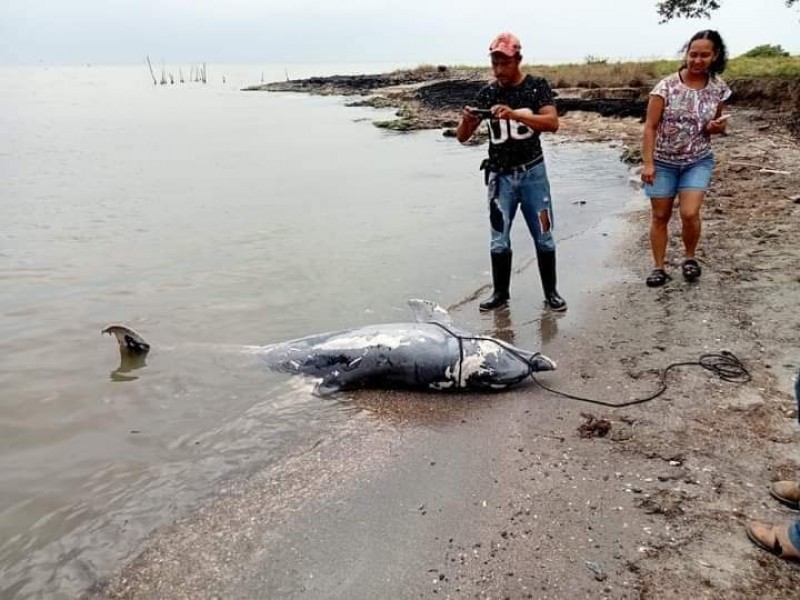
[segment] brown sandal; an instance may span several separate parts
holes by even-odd
[[[800,483],[793,481],[776,481],[771,483],[769,491],[772,496],[780,502],[789,507],[795,510],[800,510]]]
[[[754,544],[778,557],[788,561],[796,562],[800,562],[800,550],[794,547],[788,536],[788,531],[780,526],[769,523],[757,521],[751,521],[748,525],[746,530],[748,537]]]

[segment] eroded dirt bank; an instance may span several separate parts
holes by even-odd
[[[401,70],[386,74],[319,77],[262,84],[247,87],[246,91],[297,92],[327,95],[360,96],[361,100],[352,100],[351,105],[398,108],[396,118],[375,123],[379,126],[400,131],[423,129],[444,128],[446,133],[457,124],[461,107],[471,102],[480,88],[485,84],[486,70],[465,68],[451,68],[443,66],[436,69]],[[574,111],[588,111],[607,117],[642,117],[645,113],[648,94],[654,83],[635,79],[622,86],[606,87],[591,81],[576,82],[579,87],[564,87],[560,81],[555,89],[557,109],[561,115]],[[729,103],[744,108],[758,108],[780,115],[794,136],[800,136],[800,79],[777,78],[736,78],[728,81],[733,93]]]

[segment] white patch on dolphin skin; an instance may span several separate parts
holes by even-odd
[[[460,388],[466,388],[471,377],[489,372],[485,365],[485,359],[489,356],[495,356],[504,351],[503,344],[488,340],[479,340],[465,355],[461,363],[449,366],[444,371],[445,382],[437,382],[429,385],[434,389],[447,389],[456,385]],[[489,386],[498,390],[507,387],[501,383]],[[460,369],[460,380],[457,374]]]
[[[461,365],[461,377],[459,383],[460,387],[466,387],[470,377],[488,372],[488,370],[485,366],[485,357],[493,355],[497,355],[504,349],[500,345],[492,341],[485,340],[481,340],[476,343],[476,348],[473,349],[471,354],[464,356]]]
[[[451,365],[446,368],[444,372],[444,381],[433,382],[428,386],[432,389],[448,389],[457,385],[457,378],[456,374],[457,366],[457,362],[456,365]]]
[[[429,384],[429,388],[435,390],[443,390],[453,388],[455,385],[455,381],[451,380],[440,382],[434,382]]]
[[[364,335],[348,337],[338,337],[331,339],[316,346],[314,350],[353,350],[364,349],[377,346],[382,346],[393,349],[403,346],[408,346],[415,341],[425,341],[426,338],[421,336],[415,340],[407,336],[399,335],[395,336],[384,334],[377,334],[375,335]]]

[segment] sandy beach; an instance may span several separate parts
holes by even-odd
[[[570,303],[570,325],[562,328],[556,315],[541,318],[545,353],[558,359],[559,370],[541,379],[557,389],[619,403],[655,391],[660,370],[675,362],[697,361],[703,354],[728,350],[742,360],[753,378],[746,385],[722,381],[696,365],[671,371],[666,393],[654,401],[622,409],[599,407],[553,396],[530,383],[508,393],[455,399],[394,392],[360,392],[347,401],[364,417],[344,436],[301,451],[277,472],[258,473],[220,488],[212,504],[153,534],[140,554],[87,595],[99,598],[491,598],[795,598],[800,584],[800,570],[756,548],[746,537],[743,525],[751,518],[784,522],[796,516],[768,497],[767,486],[771,480],[800,477],[800,429],[790,389],[800,365],[800,247],[795,240],[800,227],[800,143],[785,126],[787,115],[734,105],[728,135],[714,140],[718,164],[705,208],[699,258],[704,270],[700,281],[689,285],[679,275],[679,219],[674,218],[669,253],[674,281],[654,291],[643,284],[651,265],[647,238],[649,215],[644,202],[560,256],[562,286]],[[570,111],[563,116],[559,139],[636,146],[641,134],[640,119]],[[527,305],[538,314],[540,299],[534,269],[514,276],[510,316],[498,313],[493,334],[511,336]],[[603,286],[586,288],[581,283],[586,272],[609,274]],[[432,126],[452,128],[456,110],[441,110]],[[591,419],[606,419],[609,426],[583,437]],[[478,310],[476,299],[458,310]],[[378,97],[392,99],[396,87]]]

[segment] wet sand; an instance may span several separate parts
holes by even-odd
[[[655,390],[657,371],[671,362],[695,361],[704,353],[728,349],[746,362],[754,380],[746,385],[723,382],[695,366],[671,373],[667,393],[652,402],[624,409],[603,409],[550,395],[532,383],[502,394],[457,396],[364,391],[341,399],[353,410],[352,429],[299,452],[277,470],[230,483],[208,507],[152,534],[142,552],[90,594],[94,598],[554,598],[577,597],[640,598],[795,598],[800,571],[757,549],[746,539],[743,526],[749,517],[785,521],[793,516],[769,498],[765,487],[773,479],[799,476],[800,438],[790,388],[798,368],[800,255],[795,233],[800,229],[799,182],[800,147],[778,122],[746,110],[735,110],[730,135],[716,141],[720,167],[706,207],[700,257],[705,272],[697,284],[684,283],[679,275],[679,230],[672,228],[673,282],[655,291],[642,284],[650,268],[645,203],[560,247],[561,290],[571,307],[563,317],[542,312],[535,266],[514,275],[510,311],[485,318],[485,332],[524,338],[531,327],[544,333],[544,352],[559,361],[559,371],[540,378],[556,388],[617,403]],[[565,119],[561,135],[625,143],[637,140],[641,127],[634,119],[610,120],[572,112]],[[581,438],[578,429],[590,414],[611,421],[607,436]],[[477,312],[477,298],[455,312]]]

